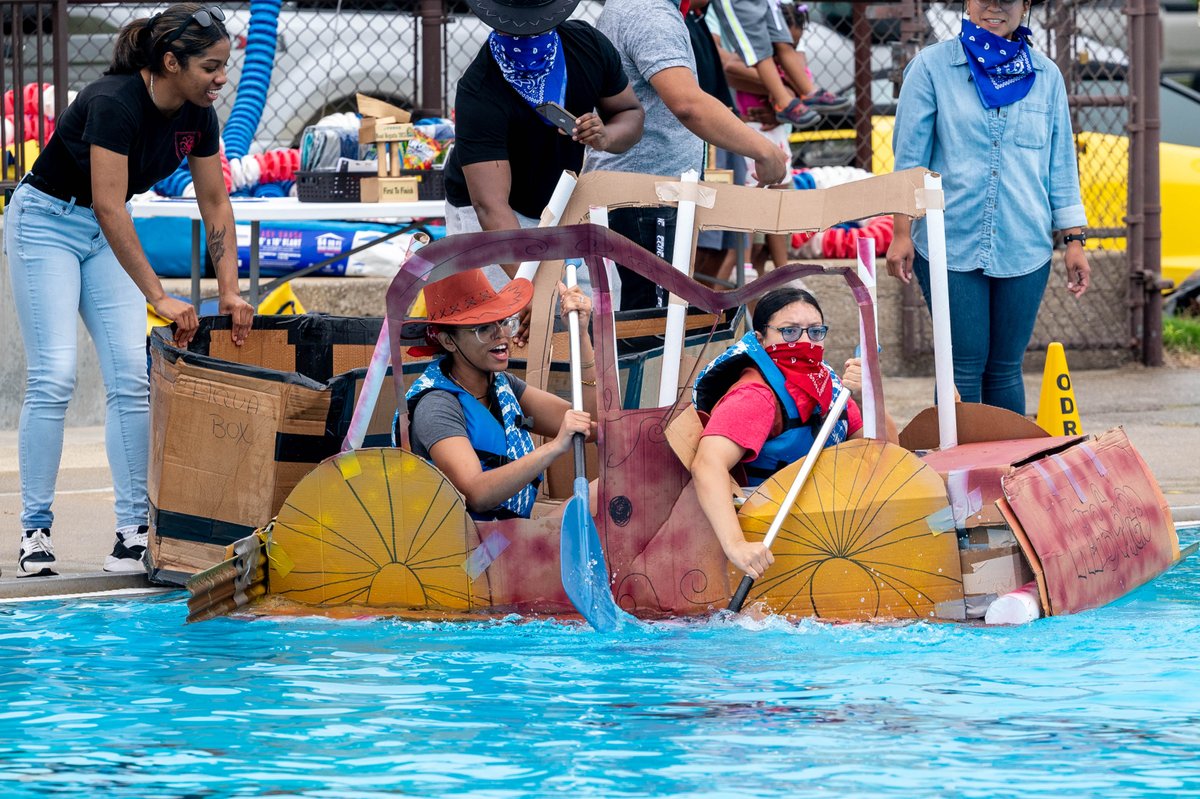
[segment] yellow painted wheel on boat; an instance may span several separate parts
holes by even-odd
[[[776,561],[751,589],[748,600],[760,602],[773,612],[842,620],[901,618],[955,617],[954,602],[961,610],[963,597],[956,533],[932,531],[948,504],[944,484],[939,475],[909,451],[881,441],[861,439],[824,449],[771,547]],[[789,465],[760,485],[738,512],[747,541],[763,540],[804,460]],[[731,584],[737,585],[743,574],[731,574]]]
[[[340,454],[321,463],[294,488],[275,520],[270,547],[270,593],[314,605],[363,605],[378,608],[466,612],[491,604],[486,573],[471,581],[462,565],[479,543],[478,534],[460,495],[440,471],[411,453],[397,449],[375,448]]]

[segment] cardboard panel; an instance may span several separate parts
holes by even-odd
[[[996,500],[1003,496],[1000,479],[1011,470],[1013,465],[1043,454],[1055,451],[1081,440],[1081,436],[1047,437],[1012,440],[992,440],[973,443],[964,443],[945,451],[930,451],[920,457],[946,481],[950,500],[961,507],[956,518],[960,526],[967,528],[992,524],[1003,524],[1005,520],[995,505]]]
[[[929,518],[946,507],[944,484],[934,471],[905,449],[882,441],[858,439],[823,450],[794,505],[788,509],[772,550],[777,560],[751,590],[748,600],[761,602],[775,612],[842,620],[901,618],[964,618],[962,575],[956,535],[931,531]],[[763,540],[804,460],[789,465],[758,487],[738,512],[747,540]],[[730,581],[741,580],[731,567]]]
[[[1073,613],[1103,605],[1135,589],[1162,573],[1179,558],[1178,540],[1167,504],[1151,474],[1121,428],[1116,428],[1091,441],[1081,442],[1058,454],[1041,458],[1017,469],[1003,479],[1003,492],[1041,561],[1049,602],[1047,616]]]
[[[955,405],[959,444],[1018,439],[1045,438],[1050,434],[1028,419],[1009,410],[981,404],[960,402]],[[938,408],[931,407],[923,410],[899,433],[899,444],[912,451],[937,449],[940,443]]]

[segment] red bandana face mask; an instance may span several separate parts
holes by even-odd
[[[815,410],[829,408],[832,398],[832,382],[829,370],[822,364],[823,348],[806,341],[791,343],[779,343],[765,348],[767,354],[784,375],[786,388],[796,403],[802,421],[808,421]]]

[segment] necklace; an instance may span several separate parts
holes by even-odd
[[[451,381],[469,393],[474,398],[478,401],[482,401],[489,396],[490,384],[489,389],[485,389],[484,393],[480,395],[476,395],[462,383],[451,373],[447,372],[447,375]]]
[[[151,71],[149,81],[149,94],[153,103],[157,104],[155,96],[154,87],[154,73]]]

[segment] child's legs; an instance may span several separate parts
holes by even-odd
[[[774,42],[775,59],[786,75],[792,87],[801,98],[811,94],[817,90],[808,68],[805,55],[799,51],[789,42]]]

